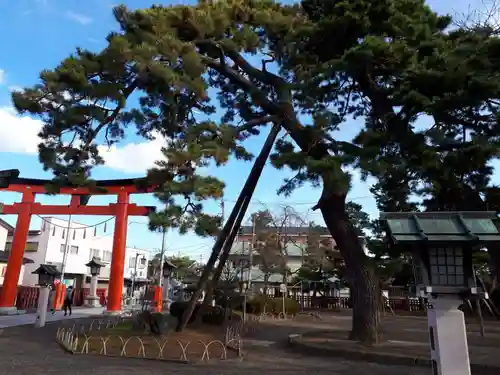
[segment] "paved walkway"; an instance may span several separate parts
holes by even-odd
[[[73,355],[65,353],[54,341],[55,333],[59,323],[49,323],[46,327],[37,329],[30,326],[23,326],[6,328],[0,338],[0,347],[2,351],[0,358],[0,375],[33,375],[41,371],[46,374],[57,374],[70,373],[74,375],[133,375],[139,373],[143,375],[164,375],[172,372],[178,375],[198,375],[202,373],[206,375],[261,375],[265,373],[271,375],[340,375],[348,373],[354,375],[399,375],[403,374],[416,375],[428,375],[429,369],[425,368],[414,368],[398,366],[387,366],[362,362],[344,361],[338,358],[333,360],[304,356],[288,352],[279,346],[274,346],[270,348],[247,348],[246,357],[241,361],[216,361],[210,364],[190,365],[159,361],[148,361],[125,358],[116,358],[93,355]]]
[[[48,313],[47,318],[47,322],[52,322],[73,319],[83,318],[88,317],[94,315],[101,315],[105,308],[74,308],[71,316],[64,316],[64,313],[62,311],[58,311],[54,314]],[[18,326],[34,324],[37,317],[37,313],[28,313],[30,314],[12,315],[4,316],[0,316],[0,328],[14,327]]]

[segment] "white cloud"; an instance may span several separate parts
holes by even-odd
[[[0,108],[0,152],[22,153],[29,154],[35,154],[37,151],[37,146],[39,142],[39,139],[37,135],[42,126],[42,122],[28,117],[18,117],[13,109],[9,108]]]
[[[6,75],[5,70],[1,69],[0,70],[0,84],[1,84],[5,83],[6,79]]]
[[[68,19],[75,21],[81,24],[82,25],[87,25],[91,23],[92,22],[92,18],[89,17],[82,14],[77,13],[70,11],[69,11],[65,14]]]
[[[148,142],[133,143],[129,143],[121,147],[117,147],[114,145],[110,148],[103,146],[99,146],[100,155],[105,159],[107,167],[127,173],[145,173],[146,170],[154,166],[154,162],[164,158],[161,149],[165,144],[164,140],[160,135],[156,139]]]
[[[137,174],[144,174],[148,168],[153,167],[155,161],[162,159],[161,147],[164,146],[164,140],[160,137],[154,140],[135,143],[131,143],[121,146],[113,146],[109,149],[105,146],[99,146],[99,150],[106,163],[105,166],[112,169],[126,173]],[[26,116],[17,116],[15,112],[12,108],[0,107],[0,152],[35,155],[37,152],[37,147],[40,142],[38,134],[43,124],[40,120],[33,119]]]
[[[9,85],[8,88],[10,92],[19,91],[23,91],[23,88],[19,86],[15,85]]]

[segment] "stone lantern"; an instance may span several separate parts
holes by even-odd
[[[38,274],[38,284],[40,287],[39,297],[38,300],[37,317],[35,321],[35,327],[41,327],[45,326],[49,300],[50,292],[50,287],[54,282],[56,278],[62,274],[55,266],[51,265],[42,264],[31,274]]]
[[[162,266],[162,274],[161,276],[163,280],[162,285],[163,297],[163,301],[168,304],[169,296],[170,279],[171,277],[172,271],[177,268],[174,264],[165,259],[165,260]]]
[[[100,300],[96,293],[97,291],[98,277],[100,273],[101,268],[107,266],[98,259],[99,258],[94,257],[85,265],[90,268],[91,279],[89,295],[85,299],[85,305],[89,307],[100,307]]]
[[[464,298],[483,298],[488,296],[476,284],[476,278],[472,260],[474,252],[483,251],[491,245],[500,244],[500,234],[492,220],[497,218],[496,212],[443,212],[408,212],[380,213],[380,219],[385,223],[388,245],[411,254],[415,269],[417,292],[423,297],[427,297],[432,306],[428,311],[428,322],[433,370],[435,374],[470,374],[470,368],[464,314],[458,308]]]

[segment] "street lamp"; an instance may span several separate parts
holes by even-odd
[[[91,279],[89,295],[86,298],[86,305],[90,307],[99,307],[100,303],[99,302],[99,298],[96,292],[97,291],[98,277],[100,273],[101,268],[106,266],[98,258],[94,257],[85,265],[90,268]]]
[[[134,270],[132,276],[131,295],[132,298],[133,296],[134,290],[137,272],[138,257],[142,255],[141,261],[142,262],[140,263],[144,265],[146,261],[146,257],[142,254],[138,253],[136,253],[134,265]]]
[[[48,306],[50,291],[50,287],[54,282],[55,278],[61,274],[56,267],[51,265],[42,264],[31,274],[38,274],[38,284],[40,287],[39,299],[38,300],[37,317],[35,323],[35,327],[44,327],[45,325]]]
[[[388,245],[396,247],[400,250],[411,253],[415,266],[416,281],[422,297],[427,297],[434,308],[428,310],[428,319],[432,364],[435,374],[441,375],[451,373],[470,374],[470,367],[464,317],[463,312],[456,308],[464,298],[481,298],[487,296],[476,286],[472,258],[473,253],[481,250],[482,246],[499,245],[500,235],[492,219],[496,219],[496,212],[444,212],[407,212],[381,213],[380,218],[386,225]]]

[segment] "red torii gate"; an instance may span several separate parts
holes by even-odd
[[[70,205],[43,205],[35,201],[36,194],[47,194],[46,185],[50,183],[50,180],[24,178],[12,178],[7,187],[0,187],[0,191],[6,191],[22,193],[22,201],[11,205],[0,205],[0,214],[14,214],[18,215],[2,289],[0,293],[0,313],[8,313],[15,309],[15,304],[18,281],[21,269],[32,215],[108,215],[115,216],[115,223],[108,295],[107,312],[112,314],[120,312],[122,299],[125,258],[128,216],[146,216],[155,210],[155,206],[138,206],[129,201],[130,194],[140,194],[153,192],[154,188],[148,185],[145,178],[133,179],[104,180],[96,181],[96,188],[63,186],[57,194],[64,195],[71,195]],[[117,203],[101,206],[81,205],[80,197],[92,195],[117,195]]]

